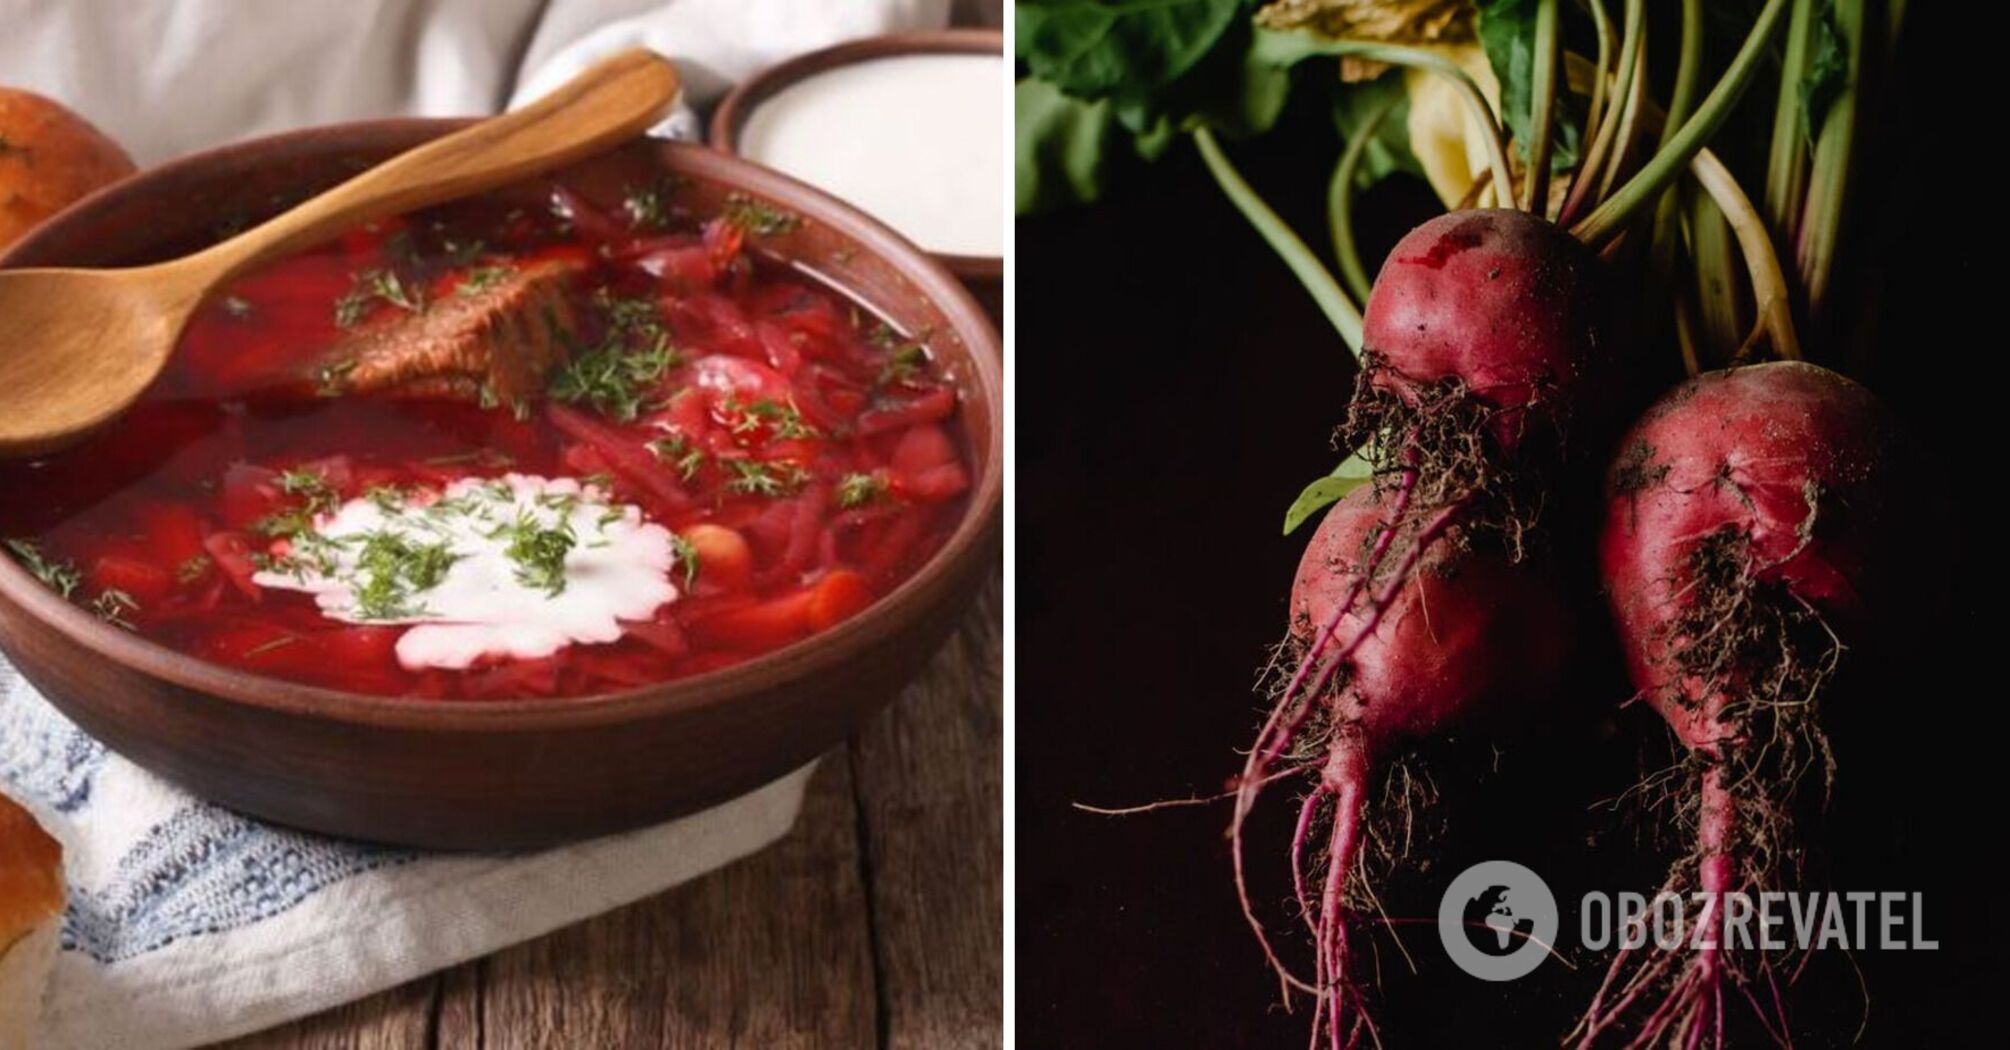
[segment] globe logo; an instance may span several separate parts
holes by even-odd
[[[1545,882],[1529,868],[1511,861],[1491,860],[1474,865],[1458,875],[1447,888],[1440,905],[1438,920],[1440,936],[1448,955],[1462,969],[1476,978],[1489,981],[1509,981],[1529,974],[1550,954],[1560,919],[1555,898]]]

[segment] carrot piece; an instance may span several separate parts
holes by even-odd
[[[809,621],[813,630],[822,631],[856,614],[873,603],[875,596],[865,577],[855,571],[840,569],[827,574],[812,589],[808,612]]]
[[[689,632],[695,643],[703,648],[739,649],[756,652],[778,648],[800,639],[810,632],[810,608],[813,595],[810,590],[802,590],[743,608],[725,611],[696,621],[689,625]]]

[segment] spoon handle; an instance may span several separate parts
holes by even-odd
[[[272,219],[208,249],[170,264],[208,288],[266,259],[303,249],[362,222],[397,214],[496,188],[595,154],[643,132],[667,115],[678,93],[681,78],[667,58],[636,48],[602,60],[528,106],[494,117],[405,152],[322,193]]]

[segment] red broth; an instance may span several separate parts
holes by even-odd
[[[723,668],[797,641],[858,613],[913,572],[944,543],[964,512],[970,479],[955,394],[920,346],[809,277],[757,255],[760,232],[789,218],[749,207],[709,220],[654,214],[647,199],[611,214],[556,186],[549,211],[480,199],[370,226],[236,281],[199,311],[168,370],[118,425],[78,447],[39,461],[0,464],[0,535],[17,561],[106,620],[202,660],[305,683],[373,694],[455,700],[587,695],[646,685]],[[544,659],[491,658],[466,670],[407,669],[393,652],[403,627],[333,620],[304,593],[257,586],[256,565],[288,551],[285,521],[311,521],[316,507],[288,480],[313,475],[326,499],[352,500],[384,485],[433,492],[456,479],[509,473],[593,479],[684,539],[696,573],[679,597],[611,643],[569,646]],[[546,398],[518,401],[326,393],[330,349],[350,330],[437,304],[464,283],[550,258],[574,264],[572,362],[610,346],[591,374],[554,370]],[[606,365],[625,377],[608,386]]]

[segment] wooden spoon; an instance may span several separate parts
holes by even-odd
[[[192,312],[215,287],[263,261],[304,249],[357,224],[492,189],[597,153],[646,130],[667,114],[679,89],[679,75],[667,59],[636,49],[606,59],[527,107],[476,124],[402,154],[222,243],[184,258],[143,267],[105,270],[48,268],[0,270],[0,457],[31,456],[64,447],[107,422],[131,405],[162,370]]]

